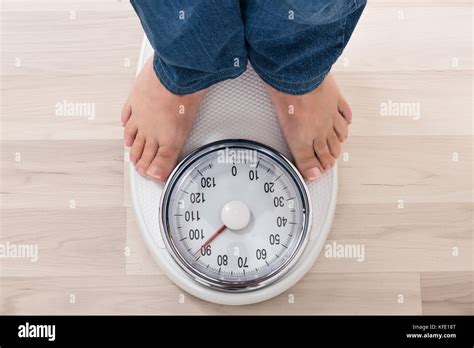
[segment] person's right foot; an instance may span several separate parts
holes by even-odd
[[[157,77],[153,68],[153,59],[150,58],[138,76],[130,94],[122,110],[122,123],[124,127],[124,139],[125,145],[131,147],[130,154],[130,161],[134,163],[139,174],[148,176],[159,181],[165,181],[176,165],[183,146],[191,131],[196,113],[205,94],[204,90],[192,94],[182,95],[173,94],[164,87]]]
[[[268,91],[277,115],[283,135],[288,145],[298,169],[307,180],[316,180],[322,175],[323,171],[330,169],[334,164],[341,151],[341,144],[348,136],[348,125],[351,121],[352,117],[351,109],[343,97],[333,77],[330,73],[315,90],[303,95],[291,95],[280,92],[267,85]]]

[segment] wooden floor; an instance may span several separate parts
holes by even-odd
[[[134,77],[142,35],[140,24],[128,1],[101,0],[65,1],[2,1],[1,21],[1,231],[0,244],[34,244],[38,246],[38,260],[0,258],[0,312],[11,314],[51,313],[58,314],[85,313],[178,313],[391,314],[472,314],[473,296],[473,229],[472,86],[472,1],[424,0],[411,1],[371,0],[347,49],[334,67],[337,79],[353,109],[354,119],[349,140],[344,146],[345,160],[340,160],[340,183],[337,211],[328,243],[364,245],[365,255],[363,262],[348,258],[320,257],[308,275],[292,289],[274,299],[253,306],[231,307],[210,304],[185,294],[168,280],[153,262],[139,234],[129,199],[126,155],[121,140],[120,110]],[[59,113],[57,103],[84,103],[95,108],[95,114],[70,116]],[[406,116],[396,116],[396,107],[413,106]]]

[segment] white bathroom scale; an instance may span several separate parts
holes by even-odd
[[[185,146],[180,162],[164,185],[138,175],[133,165],[130,166],[132,199],[139,226],[145,242],[161,270],[177,285],[189,293],[203,300],[226,305],[242,305],[260,302],[281,294],[297,283],[311,268],[321,251],[329,233],[335,211],[337,191],[337,166],[326,172],[316,182],[305,182],[291,161],[291,155],[284,141],[263,83],[250,66],[239,78],[218,83],[210,88],[201,106],[192,132]],[[142,44],[137,74],[153,51],[146,37]]]

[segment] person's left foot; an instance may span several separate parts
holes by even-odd
[[[330,169],[334,164],[341,151],[341,144],[348,136],[348,125],[351,121],[352,117],[351,109],[343,97],[333,77],[330,73],[315,90],[303,95],[291,95],[280,92],[267,85],[267,90],[269,94],[279,121],[282,132],[291,152],[297,167],[306,180],[316,180],[321,176],[323,171]]]

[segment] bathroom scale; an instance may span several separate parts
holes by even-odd
[[[337,166],[326,172],[316,181],[306,182],[291,161],[291,155],[282,136],[269,98],[265,91],[263,82],[249,65],[245,73],[235,79],[225,81],[212,86],[202,103],[191,134],[184,148],[180,161],[165,184],[161,184],[142,176],[130,164],[130,178],[133,205],[143,239],[160,269],[178,286],[196,297],[211,302],[228,305],[242,305],[260,302],[276,296],[290,289],[309,271],[321,252],[330,230],[336,205],[337,187]],[[154,52],[145,36],[138,61],[138,73],[146,61]]]

